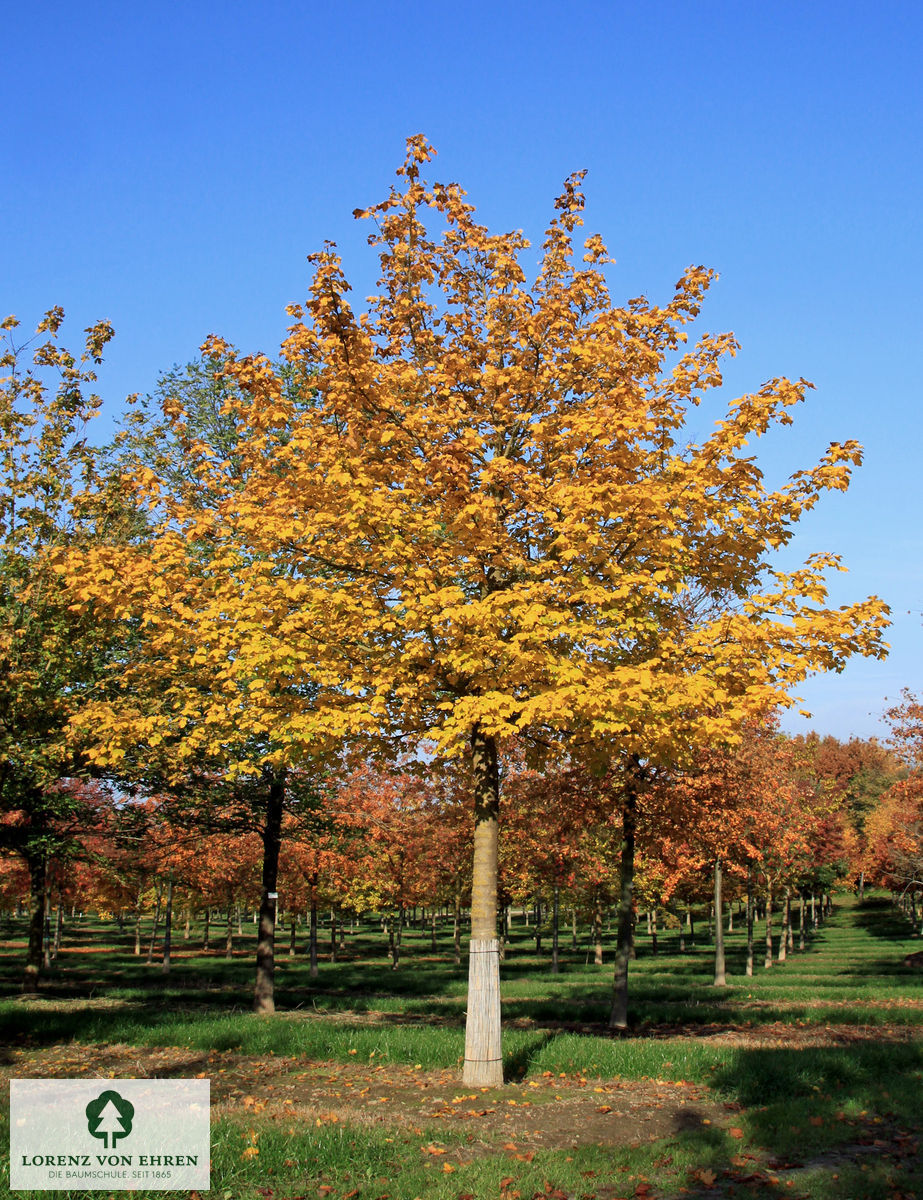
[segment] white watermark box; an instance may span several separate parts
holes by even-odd
[[[10,1081],[10,1188],[15,1190],[102,1189],[109,1191],[151,1189],[208,1189],[210,1185],[210,1082],[202,1079],[14,1079]]]

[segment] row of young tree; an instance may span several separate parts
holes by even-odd
[[[768,737],[784,774],[788,749],[763,730],[811,672],[841,669],[850,654],[883,656],[888,607],[875,597],[831,607],[825,577],[840,561],[826,553],[784,571],[775,556],[824,491],[845,490],[862,451],[854,441],[832,442],[818,463],[771,489],[746,446],[774,426],[788,425],[809,384],[778,378],[718,409],[714,403],[734,335],[704,333],[691,349],[686,339],[714,273],[690,266],[666,305],[609,299],[606,248],[597,234],[576,243],[584,206],[581,172],[567,180],[534,267],[522,233],[490,235],[457,185],[427,184],[421,173],[435,152],[416,136],[386,200],[355,215],[373,222],[381,279],[365,313],[354,314],[334,246],[314,255],[308,302],[288,308],[292,324],[277,360],[245,355],[213,336],[198,363],[170,374],[154,396],[133,399],[116,443],[97,451],[83,428],[101,402],[89,390],[111,327],[92,326],[80,359],[59,346],[60,309],[46,314],[34,343],[18,344],[16,319],[8,318],[0,429],[0,787],[3,845],[21,858],[39,895],[45,872],[87,817],[79,780],[106,779],[117,789],[119,821],[145,809],[124,797],[169,797],[170,823],[257,839],[261,862],[256,1009],[271,1012],[273,949],[284,826],[292,820],[319,854],[331,790],[361,812],[365,762],[380,780],[403,755],[406,773],[448,780],[468,823],[470,931],[465,1082],[485,1085],[501,1080],[498,911],[537,797],[555,817],[548,872],[567,877],[572,836],[618,857],[615,1023],[624,1024],[634,891],[662,865],[668,895],[697,855],[705,861],[763,860],[747,805],[720,778],[743,771],[750,744]],[[709,435],[695,437],[689,418],[696,406],[719,414]],[[791,814],[779,818],[777,841],[800,834]]]
[[[734,751],[708,750],[684,772],[662,777],[649,789],[636,815],[632,891],[633,923],[643,910],[656,954],[658,932],[692,923],[693,906],[746,905],[747,975],[754,970],[754,916],[760,907],[765,924],[765,967],[773,963],[773,917],[777,913],[780,961],[794,942],[792,904],[800,905],[800,943],[835,889],[845,883],[862,893],[867,883],[898,892],[918,923],[918,902],[923,896],[923,794],[902,741],[894,752],[874,740],[785,737],[766,724],[749,727]],[[35,931],[26,972],[50,966],[60,947],[64,911],[95,910],[134,928],[134,954],[142,954],[142,917],[151,922],[144,934],[148,963],[155,957],[170,972],[173,914],[180,907],[188,940],[191,915],[204,918],[203,949],[219,948],[212,914],[220,914],[226,957],[242,930],[242,912],[258,912],[262,847],[254,814],[228,803],[208,810],[170,795],[129,802],[97,784],[66,784],[82,813],[79,832],[63,837],[41,876],[32,877],[15,858],[0,863],[0,895],[8,910],[29,904]],[[312,976],[319,970],[319,912],[330,913],[329,952],[335,962],[344,922],[372,912],[380,917],[395,970],[400,964],[402,933],[411,913],[430,922],[431,950],[437,950],[437,921],[451,920],[457,964],[470,894],[471,827],[466,799],[471,783],[458,771],[440,776],[416,763],[407,771],[360,768],[329,782],[315,803],[284,813],[279,858],[277,920],[287,930],[291,955],[304,924]],[[538,949],[549,935],[551,971],[558,972],[562,912],[589,930],[596,964],[604,963],[605,936],[622,884],[624,828],[605,781],[579,769],[534,771],[512,758],[505,766],[501,811],[503,834],[499,871],[501,958],[512,910],[533,914]],[[716,942],[715,983],[726,983],[722,938]],[[910,698],[890,715],[894,721],[914,707]]]

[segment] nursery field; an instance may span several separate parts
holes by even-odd
[[[502,1088],[473,1090],[460,1085],[466,969],[453,963],[451,927],[438,930],[434,952],[429,928],[404,930],[400,968],[393,971],[380,925],[367,922],[348,934],[334,963],[322,951],[318,975],[312,979],[299,936],[294,957],[277,947],[277,1014],[257,1017],[249,1012],[255,942],[246,921],[229,960],[221,947],[203,954],[199,929],[176,937],[170,974],[134,955],[132,932],[89,918],[66,921],[59,958],[35,997],[18,996],[26,929],[12,920],[0,926],[0,1070],[8,1077],[208,1077],[212,1096],[212,1191],[215,1200],[415,1200],[524,1200],[530,1198],[816,1197],[843,1200],[923,1196],[923,1172],[918,1155],[923,1087],[923,976],[904,960],[922,945],[885,897],[840,896],[829,919],[787,961],[745,977],[741,929],[727,936],[729,987],[712,987],[711,947],[703,920],[681,954],[677,930],[661,932],[656,953],[640,921],[637,958],[630,967],[631,1030],[621,1037],[606,1031],[612,965],[595,966],[584,942],[562,933],[559,974],[551,973],[547,942],[537,955],[533,930],[515,920],[502,973],[506,1083]]]

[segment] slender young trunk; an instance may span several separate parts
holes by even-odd
[[[598,966],[603,965],[603,954],[602,933],[603,917],[601,900],[598,890],[594,896],[593,922],[594,964]]]
[[[499,768],[496,742],[475,726],[471,734],[472,769],[474,784],[474,846],[472,879],[471,934],[469,949],[469,978],[463,1082],[468,1086],[497,1086],[503,1083],[503,1066],[499,974],[499,946],[496,929],[499,816]]]
[[[191,932],[191,906],[187,904],[184,914],[184,925],[183,940],[187,942],[190,938]]]
[[[865,887],[864,870],[860,871],[859,879],[858,896],[860,902],[864,901],[864,891]]]
[[[802,890],[799,895],[800,918],[799,925],[799,950],[804,951],[805,947],[805,926],[806,928],[805,896]]]
[[[815,893],[812,891],[810,899],[811,899],[811,920],[812,930],[816,932],[818,925],[816,898]]]
[[[695,944],[695,932],[694,921],[691,903],[687,907],[687,926],[689,933],[689,943],[692,948]]]
[[[318,975],[318,909],[316,893],[316,888],[318,880],[318,875],[315,871],[311,880],[312,887],[309,919],[310,923],[309,934],[309,976],[315,979]]]
[[[295,957],[296,953],[297,931],[297,914],[293,908],[289,914],[289,947],[288,954],[290,958]]]
[[[788,953],[794,953],[794,944],[793,917],[791,905],[791,896],[790,889],[786,888],[785,908],[786,928],[786,944]]]
[[[754,910],[752,888],[752,868],[748,863],[747,878],[746,909],[746,925],[747,943],[746,964],[745,973],[747,977],[752,977],[754,964]]]
[[[552,973],[559,974],[559,889],[556,884],[553,890],[552,944],[552,958],[551,967]]]
[[[43,852],[27,855],[27,864],[30,875],[28,942],[27,954],[22,981],[21,989],[23,993],[31,993],[37,991],[43,962],[44,924],[47,882],[47,860]]]
[[[435,954],[438,948],[437,943],[437,909],[435,905],[432,908],[430,916],[430,948],[432,953]]]
[[[728,908],[727,934],[730,934],[734,932],[734,921],[733,902],[730,902]]]
[[[140,956],[141,952],[141,931],[143,894],[139,890],[136,912],[134,930],[134,946],[133,953],[135,957]]]
[[[391,957],[391,966],[392,970],[398,969],[400,959],[401,939],[401,920],[402,910],[399,906],[392,915],[390,921],[390,929],[389,946]]]
[[[46,885],[43,908],[43,949],[42,954],[43,970],[48,971],[51,967],[51,889]]]
[[[53,952],[52,956],[55,962],[58,958],[61,946],[63,927],[63,905],[59,902],[57,906],[56,913],[53,943]]]
[[[658,951],[658,910],[655,906],[651,913],[651,951],[652,955],[657,955]]]
[[[204,953],[210,951],[210,924],[211,912],[210,905],[206,904],[204,911],[203,922],[203,934],[202,949]]]
[[[159,879],[156,884],[156,901],[153,922],[146,960],[147,965],[151,965],[153,960],[154,947],[158,930],[160,917],[162,906],[162,896],[163,890],[162,883]]]
[[[572,948],[575,952],[578,948],[578,924],[576,906],[571,909],[571,938]]]
[[[782,911],[782,923],[780,933],[780,941],[777,956],[777,961],[781,963],[786,961],[787,956],[790,914],[790,897],[789,890],[787,887],[784,892]]]
[[[536,955],[540,954],[542,950],[542,905],[540,897],[536,897],[534,908],[535,920],[535,945]]]
[[[765,928],[765,946],[764,969],[769,968],[773,965],[772,915],[772,908],[773,898],[771,885],[767,889],[766,905]]]
[[[276,913],[278,897],[277,884],[285,785],[284,772],[278,772],[269,776],[262,836],[263,849],[262,880],[256,959],[256,971],[253,1008],[256,1013],[269,1014],[275,1012],[274,995],[274,946]]]
[[[453,920],[453,957],[455,966],[460,966],[462,961],[461,950],[460,912],[461,908],[461,895],[459,890],[456,890],[454,897]]]
[[[232,904],[230,900],[227,906],[226,917],[225,958],[229,960],[233,958],[233,918],[234,916]]]
[[[173,910],[173,899],[174,885],[172,872],[168,878],[165,908],[163,949],[162,956],[162,974],[169,974],[171,965],[172,916]]]
[[[621,887],[618,914],[617,940],[614,979],[613,999],[609,1020],[609,1027],[623,1029],[628,1025],[628,970],[632,944],[634,861],[637,812],[637,781],[630,775],[626,781],[622,815],[623,831],[621,858]]]
[[[337,959],[338,933],[338,929],[339,923],[336,909],[332,907],[331,912],[330,956],[331,963],[336,963]]]
[[[715,942],[714,986],[722,987],[727,985],[725,957],[724,934],[722,915],[723,902],[722,891],[722,866],[720,858],[716,858],[714,868],[714,920]]]

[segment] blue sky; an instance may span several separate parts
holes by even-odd
[[[461,183],[491,228],[520,228],[539,241],[564,176],[586,167],[587,228],[601,231],[618,262],[610,280],[617,301],[641,293],[663,300],[687,263],[703,263],[720,271],[700,327],[735,330],[743,349],[727,373],[729,394],[749,390],[775,374],[804,375],[817,385],[792,428],[758,450],[771,480],[813,463],[829,441],[855,437],[866,447],[866,461],[846,496],[832,495],[805,521],[793,547],[800,557],[820,548],[841,553],[851,572],[835,580],[836,603],[879,593],[895,610],[888,661],[852,663],[844,674],[811,680],[800,690],[815,719],[785,718],[787,729],[866,735],[884,732],[878,714],[904,687],[923,688],[923,536],[919,520],[920,380],[923,159],[923,7],[916,3],[677,3],[373,3],[343,1],[334,12],[313,3],[58,3],[6,7],[4,29],[0,307],[31,324],[52,304],[65,307],[70,335],[103,316],[117,329],[100,376],[108,420],[115,419],[126,393],[151,389],[160,371],[192,357],[207,333],[218,332],[246,350],[276,351],[285,326],[284,306],[307,292],[306,255],[330,238],[338,243],[357,298],[372,291],[376,264],[351,210],[384,197],[408,135],[423,131],[440,152],[432,174]]]

